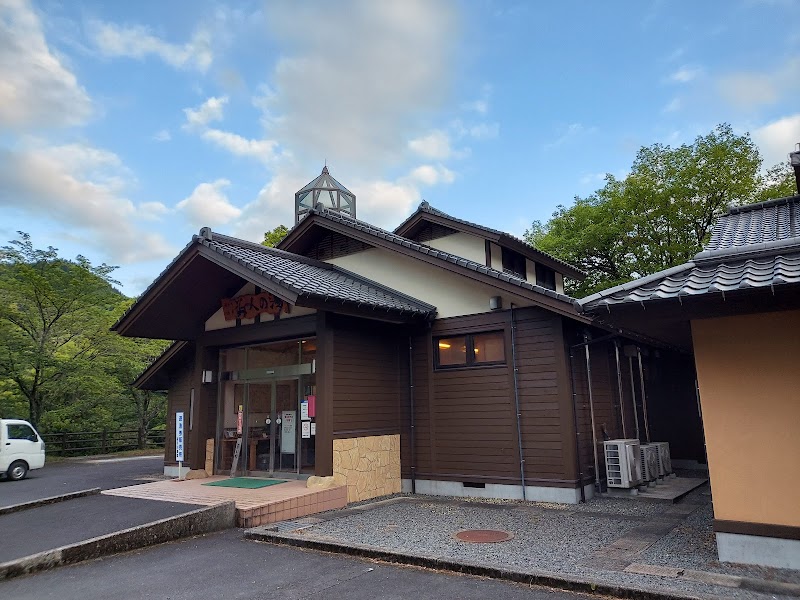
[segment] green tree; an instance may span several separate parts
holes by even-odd
[[[28,403],[28,418],[37,425],[47,409],[47,402],[75,394],[80,364],[92,364],[108,347],[101,342],[108,337],[109,316],[120,294],[111,286],[116,282],[110,277],[115,268],[107,265],[94,266],[81,255],[72,262],[59,258],[55,247],[44,250],[34,248],[29,235],[19,231],[20,239],[0,248],[0,379],[11,381]]]
[[[788,165],[778,165],[761,175],[762,159],[749,134],[737,135],[729,125],[721,124],[708,134],[677,148],[659,144],[641,148],[637,154],[629,174],[622,181],[608,175],[605,186],[587,198],[576,197],[571,207],[559,206],[547,224],[536,222],[525,234],[526,240],[535,246],[577,266],[589,274],[587,279],[568,288],[569,292],[579,297],[686,262],[700,250],[709,237],[716,217],[730,206],[756,202],[793,193],[788,186]]]
[[[264,233],[264,239],[261,244],[268,247],[275,247],[285,238],[289,231],[287,227],[283,225],[279,225],[272,230]]]

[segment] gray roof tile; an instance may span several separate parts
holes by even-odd
[[[714,227],[711,239],[704,249],[690,262],[592,295],[575,302],[577,308],[584,312],[591,312],[603,307],[629,303],[642,303],[661,299],[676,298],[800,283],[800,195],[730,209],[728,213],[720,217]]]

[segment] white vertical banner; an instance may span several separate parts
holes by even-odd
[[[184,412],[176,412],[176,427],[175,425],[176,442],[175,446],[176,450],[176,460],[179,464],[179,478],[181,477],[182,463],[184,460]]]
[[[295,454],[296,436],[296,411],[282,411],[281,416],[282,420],[281,443],[281,453],[286,454]]]

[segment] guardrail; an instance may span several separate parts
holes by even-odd
[[[139,442],[139,430],[103,430],[90,432],[72,432],[46,433],[40,434],[46,444],[48,454],[63,456],[76,456],[96,454],[105,454],[128,450],[142,449]],[[144,442],[144,449],[164,448],[166,431],[160,430],[149,431]]]

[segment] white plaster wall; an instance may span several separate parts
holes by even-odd
[[[498,290],[488,285],[472,281],[463,276],[451,273],[442,268],[381,248],[374,248],[326,261],[337,265],[437,307],[437,318],[441,318],[489,312],[489,300],[491,296],[501,295],[503,299],[503,307],[507,307],[512,302],[519,307],[533,305],[530,301],[511,294],[499,294]]]
[[[453,234],[432,240],[424,243],[432,247],[473,261],[483,265],[486,261],[485,242],[484,238],[461,232]]]
[[[496,270],[502,271],[502,250],[500,246],[494,243],[490,243],[491,257],[491,263],[490,267]]]
[[[223,312],[220,302],[220,307],[205,323],[205,331],[209,331],[234,327],[236,326],[236,321],[226,321]],[[291,318],[314,314],[317,310],[304,307],[292,306],[289,314],[281,313],[281,320]],[[249,283],[238,290],[234,297],[244,294],[255,294],[255,284]],[[261,322],[267,322],[275,320],[275,315],[261,314]],[[241,326],[255,324],[255,319],[241,319]]]
[[[560,273],[556,272],[555,280],[556,284],[556,292],[563,294],[565,293],[564,290],[564,276]]]

